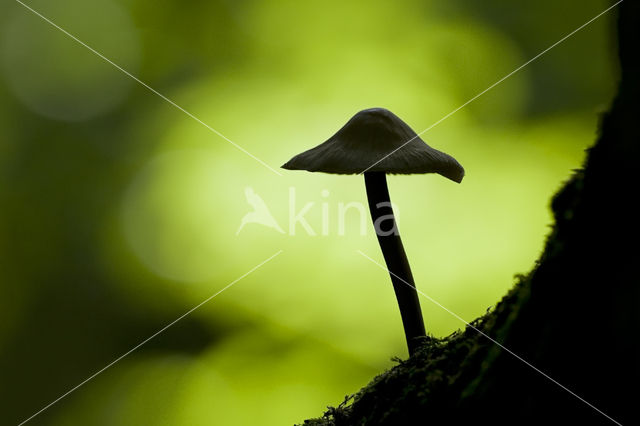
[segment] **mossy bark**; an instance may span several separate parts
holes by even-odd
[[[584,166],[573,175],[551,202],[556,222],[534,271],[523,277],[492,311],[462,331],[440,340],[432,339],[413,356],[381,375],[339,407],[330,409],[322,418],[304,422],[321,425],[496,424],[640,424],[640,410],[635,406],[640,382],[640,282],[636,268],[640,260],[638,246],[640,213],[636,206],[640,185],[640,68],[637,48],[640,44],[640,3],[626,0],[618,8],[618,40],[621,76],[617,95],[608,112],[603,115],[598,140],[588,151]],[[522,359],[497,345],[479,331],[499,342]]]

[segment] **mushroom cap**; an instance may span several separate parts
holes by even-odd
[[[354,115],[340,130],[323,143],[294,157],[281,167],[290,170],[303,170],[336,174],[359,174],[363,172],[383,172],[393,174],[412,174],[437,173],[460,184],[464,175],[464,169],[453,157],[429,146],[403,121],[389,110],[382,108],[372,108],[363,110]]]

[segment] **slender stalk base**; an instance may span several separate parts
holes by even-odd
[[[400,310],[410,356],[414,354],[419,344],[419,338],[426,336],[419,300],[411,270],[399,233],[391,205],[385,173],[381,172],[365,172],[364,176],[369,207],[376,234],[389,272]]]

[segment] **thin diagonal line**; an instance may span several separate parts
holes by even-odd
[[[244,274],[239,277],[217,292],[206,299],[176,319],[171,322],[161,329],[135,346],[125,353],[75,386],[28,418],[21,422],[18,426],[23,425],[31,420],[85,384],[114,365],[151,340],[202,306],[256,270],[270,261],[284,251],[280,250],[257,265]]]
[[[587,26],[623,2],[623,0],[620,0],[614,4],[562,38],[526,62],[485,89],[443,117],[391,152],[383,157],[361,172],[360,173],[361,175],[414,140],[423,134],[442,122],[486,93],[531,63]]]
[[[33,13],[66,35],[102,59],[107,62],[138,83],[170,104],[220,137],[276,174],[282,177],[282,174],[221,133],[206,123],[196,116],[177,104],[173,101],[150,86],[105,56],[73,35],[40,13],[24,3],[20,0],[15,0],[20,4]]]
[[[500,343],[471,324],[466,321],[458,315],[450,310],[428,295],[406,281],[361,251],[359,250],[355,250],[360,254],[378,266],[397,278],[405,284],[412,288],[432,302],[480,334],[485,337],[505,351],[531,368],[587,405],[617,425],[622,426],[621,424],[599,409],[548,375],[515,353],[504,346]]]

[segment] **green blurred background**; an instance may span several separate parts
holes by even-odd
[[[0,4],[0,411],[3,425],[19,423],[279,250],[284,252],[31,421],[37,425],[271,425],[290,424],[321,413],[326,404],[336,404],[391,364],[391,356],[407,356],[393,289],[385,272],[357,253],[357,249],[383,262],[369,223],[361,236],[358,211],[348,213],[344,235],[338,235],[337,203],[365,202],[363,178],[283,171],[280,177],[15,2],[8,0]],[[361,108],[387,107],[420,132],[610,5],[607,1],[361,1],[223,0],[190,2],[135,0],[31,0],[26,3],[276,169],[293,155],[324,141]],[[468,173],[461,186],[435,175],[395,176],[389,180],[405,244],[419,288],[468,322],[485,312],[514,284],[513,275],[533,267],[551,222],[548,200],[580,162],[596,133],[598,116],[610,100],[617,80],[611,33],[615,12],[603,17],[423,135],[428,143],[457,157]],[[286,234],[252,223],[236,235],[242,216],[251,210],[244,195],[248,186],[261,196]],[[455,317],[423,298],[423,310],[428,332],[441,337],[463,326]],[[296,194],[296,210],[313,201],[306,219],[319,235],[309,236],[299,224],[293,236],[288,229],[290,187]],[[328,235],[322,235],[323,204],[328,210]]]

